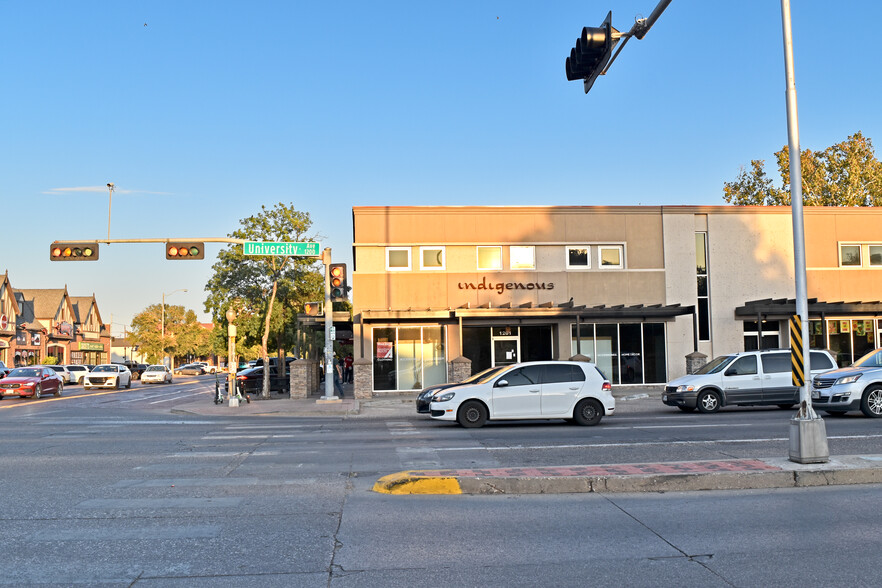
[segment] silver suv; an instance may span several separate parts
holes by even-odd
[[[688,412],[696,408],[703,413],[713,413],[728,405],[776,405],[783,409],[789,409],[799,402],[798,388],[792,385],[790,349],[764,350],[743,352],[717,357],[695,373],[678,378],[668,383],[662,396],[663,403]],[[813,375],[833,370],[836,366],[833,356],[825,350],[812,350],[810,354],[810,368]]]
[[[812,405],[832,415],[840,415],[850,411],[860,410],[865,416],[876,418],[882,417],[882,349],[877,349],[856,361],[852,366],[827,372],[813,378],[812,395]]]

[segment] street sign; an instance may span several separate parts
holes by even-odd
[[[333,326],[331,326],[330,329],[330,340],[336,340],[336,328]]]
[[[314,242],[261,242],[247,241],[243,243],[243,255],[250,256],[314,256],[316,257],[320,255],[320,243]]]

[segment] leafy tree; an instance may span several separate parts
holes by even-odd
[[[871,140],[858,132],[845,140],[822,151],[801,150],[803,203],[808,206],[882,206],[882,163],[876,158]],[[775,153],[782,184],[778,188],[766,174],[763,160],[752,160],[749,171],[742,167],[735,181],[724,183],[724,201],[738,205],[790,205],[790,161],[789,146]]]
[[[209,294],[205,304],[205,310],[213,315],[215,325],[222,326],[225,334],[227,329],[226,312],[231,307],[236,310],[237,335],[245,346],[254,345],[259,339],[261,356],[265,366],[269,365],[267,348],[271,335],[279,352],[294,345],[296,340],[296,315],[307,301],[321,299],[323,295],[323,275],[317,268],[314,258],[290,256],[243,256],[241,245],[235,244],[222,250],[212,268],[214,273],[204,288]],[[308,213],[297,211],[293,206],[279,203],[270,209],[261,205],[261,212],[240,221],[241,228],[229,234],[231,238],[253,241],[278,242],[300,242],[318,240],[318,235],[308,236],[312,223]],[[262,398],[269,398],[269,369],[264,369]]]
[[[151,363],[160,363],[167,353],[173,356],[191,355],[204,356],[210,352],[210,332],[199,323],[195,312],[181,306],[165,305],[165,337],[162,336],[162,304],[155,304],[149,306],[134,317],[129,336]]]

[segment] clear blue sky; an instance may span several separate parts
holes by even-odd
[[[118,333],[140,311],[178,288],[165,302],[186,305],[207,320],[202,301],[212,262],[166,262],[161,245],[102,245],[98,263],[48,262],[48,246],[53,240],[107,238],[108,182],[115,182],[110,238],[221,237],[236,229],[240,219],[281,201],[310,213],[323,246],[332,248],[337,261],[351,261],[351,207],[355,205],[636,205],[723,204],[721,187],[752,159],[767,159],[787,142],[781,3],[771,0],[674,0],[643,41],[631,40],[611,69],[586,96],[579,82],[566,82],[563,63],[582,26],[598,26],[610,9],[617,29],[628,31],[637,15],[649,16],[657,0],[376,2],[228,1],[0,1],[0,199],[3,207],[0,264],[16,288],[68,288],[72,295],[96,295],[105,321]],[[793,0],[793,22],[801,147],[820,150],[859,131],[882,141],[880,46],[871,31],[879,12],[878,2]],[[207,246],[213,259],[221,245]]]

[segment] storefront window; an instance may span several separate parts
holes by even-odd
[[[594,360],[596,356],[594,346],[594,324],[583,324],[579,325],[580,342],[577,339],[577,325],[571,325],[571,333],[572,337],[571,350],[571,355],[580,354],[589,357]]]
[[[853,348],[853,355],[852,362],[858,359],[876,348],[875,341],[875,335],[874,320],[870,319],[852,320]]]
[[[634,384],[643,382],[642,332],[639,324],[620,324],[619,329],[620,338],[621,380],[621,384]]]
[[[851,327],[851,321],[845,320],[828,320],[829,344],[829,349],[833,354],[839,367],[845,367],[852,364]]]
[[[423,387],[439,384],[447,382],[447,371],[446,350],[443,327],[439,326],[435,327],[423,327]]]
[[[614,384],[664,383],[667,379],[665,328],[664,323],[622,323],[620,324],[580,324],[581,338],[581,354],[590,357],[604,374]],[[576,325],[571,323],[571,347],[573,355],[577,354]]]
[[[666,360],[665,327],[663,323],[643,323],[643,345],[644,353],[643,357],[644,365],[644,383],[665,383],[667,379]]]
[[[421,351],[421,328],[398,328],[398,352],[397,389],[401,390],[422,389],[421,374],[422,370]]]
[[[372,330],[374,335],[373,348],[373,384],[374,390],[395,390],[397,385],[395,367],[395,328],[376,328]]]
[[[443,327],[429,327],[375,328],[373,332],[374,336],[374,390],[419,390],[429,385],[447,382],[446,348]]]
[[[620,383],[618,332],[618,324],[596,324],[596,354],[595,363],[604,374],[613,383]]]
[[[764,321],[761,323],[762,335],[762,349],[775,349],[780,348],[779,339],[779,335],[780,325],[779,321]],[[744,330],[744,350],[747,351],[759,350],[759,335],[757,321],[745,321],[743,326]]]

